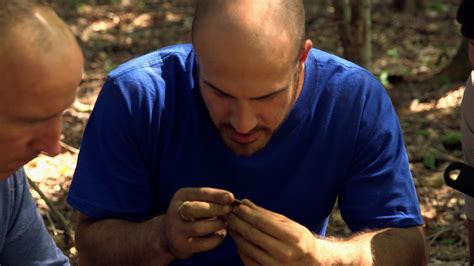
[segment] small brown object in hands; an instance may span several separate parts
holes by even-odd
[[[241,205],[242,203],[242,201],[238,199],[234,199],[234,200],[231,204],[232,207]]]

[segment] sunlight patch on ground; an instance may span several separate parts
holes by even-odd
[[[417,99],[413,100],[410,105],[410,111],[415,112],[422,112],[436,110],[444,109],[453,108],[457,107],[461,105],[462,98],[465,88],[463,85],[456,90],[448,92],[447,94],[436,101],[430,102],[421,102]]]
[[[147,13],[140,15],[134,19],[132,24],[136,27],[139,28],[145,28],[151,26],[153,20],[151,14]]]
[[[51,201],[56,202],[63,198],[63,196],[69,188],[70,183],[77,161],[77,154],[69,152],[65,152],[55,157],[49,157],[44,155],[40,155],[24,166],[25,171],[28,176],[37,186],[45,196],[49,198]],[[46,214],[49,212],[49,208],[46,203],[37,191],[30,186],[30,191],[36,202],[38,208],[42,214]]]
[[[27,174],[32,180],[36,182],[40,182],[47,178],[55,179],[60,178],[66,176],[72,176],[76,165],[77,159],[77,155],[69,152],[65,152],[55,157],[49,157],[44,155],[40,155],[25,165],[25,170]]]

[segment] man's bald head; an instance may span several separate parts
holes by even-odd
[[[64,42],[67,44],[75,43],[74,37],[67,26],[54,12],[45,1],[39,0],[0,0],[0,36],[2,36],[2,42],[0,42],[0,55],[12,52],[12,48],[19,49],[18,45],[22,44],[26,47],[31,46],[40,49],[41,52],[48,52],[54,48],[54,44]]]
[[[6,178],[28,161],[32,159],[38,154],[43,153],[54,156],[62,152],[58,141],[61,135],[61,115],[67,107],[73,103],[83,72],[83,55],[73,35],[65,24],[51,8],[35,0],[0,0],[0,68],[0,75],[2,79],[0,83],[0,124],[3,128],[0,132],[0,180]]]
[[[257,44],[264,39],[268,41],[275,41],[275,45],[279,45],[278,39],[290,39],[287,44],[291,45],[290,49],[294,50],[295,59],[299,52],[302,44],[305,38],[305,14],[304,5],[302,0],[227,0],[197,0],[192,31],[192,36],[194,45],[198,41],[202,31],[216,30],[236,34],[243,37],[248,42],[254,42]]]

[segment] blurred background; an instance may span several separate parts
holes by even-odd
[[[346,58],[366,67],[384,84],[392,100],[400,119],[424,219],[431,265],[467,264],[468,258],[466,219],[463,209],[464,203],[463,195],[445,186],[441,174],[449,162],[462,159],[459,124],[460,117],[459,106],[469,72],[467,57],[467,43],[461,36],[455,18],[459,0],[306,0],[307,37],[313,40],[315,47]],[[63,114],[62,154],[53,158],[40,156],[25,166],[30,179],[31,189],[48,229],[61,249],[71,258],[74,265],[77,261],[77,251],[73,245],[74,225],[78,215],[66,204],[65,199],[75,167],[83,131],[107,73],[120,64],[132,58],[171,44],[189,42],[194,0],[52,0],[52,5],[73,31],[83,48],[86,60],[85,75],[79,89],[76,102]],[[343,236],[351,233],[343,222],[336,207],[331,216],[329,235]]]

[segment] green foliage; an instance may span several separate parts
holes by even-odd
[[[400,59],[400,54],[397,48],[393,48],[388,50],[387,49],[386,54],[387,56],[398,59],[399,57]]]
[[[441,0],[432,0],[429,6],[429,9],[432,11],[439,13],[445,12],[447,9],[447,5]]]
[[[382,70],[378,76],[379,81],[383,84],[381,85],[387,86],[391,84],[389,82],[388,79],[389,74],[388,71],[384,70],[383,71]]]
[[[75,0],[76,4],[74,4],[74,9],[80,14],[85,13],[86,9],[86,5],[85,4],[80,2],[81,1],[76,1]]]
[[[424,129],[423,130],[419,130],[417,133],[417,135],[421,136],[426,138],[430,136],[430,132],[428,130]]]
[[[82,10],[83,12],[84,6],[88,3],[84,3],[84,1],[78,0],[71,0],[67,2],[70,9],[76,10],[76,11],[80,13]]]
[[[436,170],[436,159],[433,154],[429,153],[426,153],[423,157],[423,163],[425,168],[431,170]]]
[[[450,77],[448,76],[443,75],[439,77],[439,79],[443,86],[451,86],[453,82],[452,81]]]
[[[119,64],[114,63],[111,59],[107,58],[104,62],[104,70],[108,73],[115,69],[118,65]]]
[[[145,1],[138,1],[138,3],[136,3],[136,6],[140,9],[144,9],[146,8],[146,4]]]
[[[452,238],[444,238],[446,239],[442,239],[441,242],[444,245],[450,246],[455,244],[456,240]]]
[[[461,149],[461,136],[460,132],[456,131],[451,131],[442,137],[442,143],[445,148],[449,150],[457,150]]]

